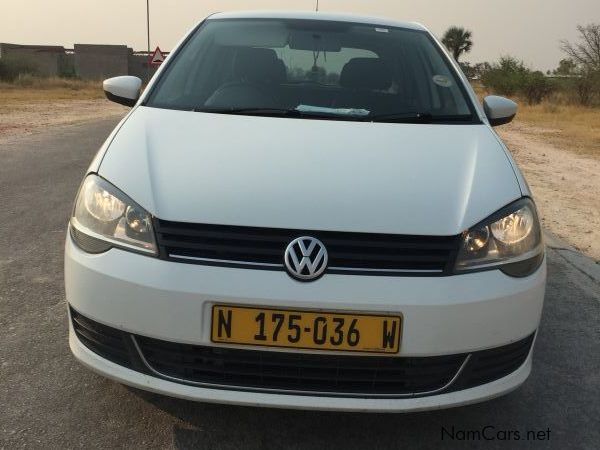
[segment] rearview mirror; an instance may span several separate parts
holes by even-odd
[[[511,122],[516,115],[518,107],[516,103],[506,98],[498,96],[486,96],[483,103],[485,113],[489,121],[491,126],[496,126],[505,124]]]
[[[120,77],[115,77],[104,80],[103,85],[103,89],[107,98],[112,101],[127,106],[134,106],[140,95],[140,91],[142,82],[140,78],[133,76],[118,76]]]
[[[289,44],[290,49],[311,51],[332,52],[341,52],[341,43],[338,36],[333,33],[327,35],[326,39],[323,39],[323,36],[317,32],[298,30],[294,30],[290,33]]]

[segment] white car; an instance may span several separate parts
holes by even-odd
[[[538,214],[525,180],[492,127],[512,120],[517,108],[511,100],[489,96],[481,106],[465,78],[437,40],[421,25],[367,17],[320,13],[256,12],[215,14],[204,20],[182,40],[140,96],[140,79],[120,76],[103,83],[108,98],[134,107],[112,133],[92,163],[79,189],[66,240],[65,280],[70,322],[70,348],[81,363],[119,382],[158,393],[198,401],[291,408],[369,411],[410,411],[463,405],[507,393],[523,383],[531,371],[532,350],[542,311],[546,277],[544,250]]]

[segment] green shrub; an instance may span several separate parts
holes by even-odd
[[[487,68],[483,73],[481,78],[484,85],[487,89],[496,94],[507,96],[519,95],[524,97],[529,104],[538,104],[554,90],[556,85],[540,71],[530,71],[521,61],[509,56],[503,56],[499,62]]]
[[[519,90],[530,105],[538,104],[553,91],[553,87],[551,81],[541,72],[537,71],[535,72],[528,72],[523,79],[523,83]]]
[[[492,65],[490,69],[485,71],[482,75],[482,84],[493,92],[500,95],[511,96],[522,90],[525,84],[529,71],[521,61],[509,56],[503,56],[497,64]]]

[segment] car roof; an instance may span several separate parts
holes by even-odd
[[[222,12],[211,15],[208,19],[241,19],[245,18],[260,19],[292,19],[315,20],[330,21],[347,22],[394,27],[426,31],[428,30],[421,24],[414,22],[404,22],[385,18],[354,14],[305,11],[279,11],[258,10],[254,11],[244,11]]]

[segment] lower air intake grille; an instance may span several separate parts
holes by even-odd
[[[71,308],[70,311],[73,328],[78,338],[84,345],[95,353],[110,361],[123,366],[130,367],[131,358],[128,349],[130,338],[128,334],[121,331],[104,325],[87,318],[83,316]]]
[[[137,338],[142,353],[151,367],[161,374],[194,383],[206,383],[288,391],[359,394],[364,395],[408,395],[438,390],[450,382],[464,361],[467,355],[457,355],[423,358],[366,357],[314,354],[271,352],[198,346],[171,343],[147,338]]]

